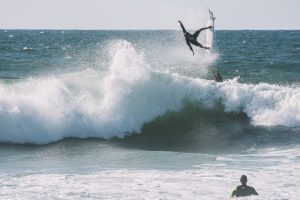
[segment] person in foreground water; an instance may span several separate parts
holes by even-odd
[[[254,195],[258,195],[258,194],[254,188],[249,186],[247,186],[247,177],[246,175],[242,175],[240,179],[240,181],[242,185],[238,186],[237,187],[233,192],[232,191],[231,197],[242,197]]]
[[[194,56],[194,51],[191,45],[192,44],[201,48],[207,49],[211,49],[209,47],[205,47],[198,42],[197,39],[201,31],[211,28],[213,27],[211,26],[205,28],[201,28],[198,30],[193,34],[190,33],[186,31],[186,30],[181,21],[179,19],[178,23],[179,22],[181,27],[184,34],[184,35],[186,42],[193,54]]]

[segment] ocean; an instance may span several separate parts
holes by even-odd
[[[240,175],[248,175],[248,184],[255,188],[259,196],[244,199],[299,199],[300,157],[300,31],[216,31],[214,48],[209,51],[194,47],[195,57],[186,45],[181,31],[125,31],[27,30],[0,30],[0,199],[113,199],[140,200],[209,199],[229,199],[232,191],[239,183]],[[224,82],[215,82],[212,76],[218,72],[223,76]],[[205,36],[204,31],[198,40],[204,44]]]

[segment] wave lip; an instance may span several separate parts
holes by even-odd
[[[300,108],[299,110],[300,103],[299,99],[300,93],[300,89],[297,87],[292,87],[273,85],[262,83],[256,85],[250,84],[242,84],[237,82],[237,78],[231,81],[227,81],[226,86],[221,89],[222,97],[222,102],[225,106],[225,111],[231,111],[236,112],[240,110],[245,113],[251,120],[254,125],[271,126],[277,126],[296,127],[300,126]]]

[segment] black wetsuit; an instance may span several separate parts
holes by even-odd
[[[181,21],[177,21],[179,22],[185,37],[186,42],[190,49],[193,53],[194,56],[194,52],[193,49],[191,45],[192,44],[201,48],[208,49],[209,49],[209,47],[205,47],[202,45],[197,41],[197,37],[199,36],[200,32],[207,29],[212,28],[212,26],[206,27],[207,28],[202,28],[198,30],[193,34],[191,34],[188,32],[186,30]]]
[[[237,186],[237,188],[232,192],[231,197],[242,197],[254,195],[258,195],[258,194],[254,188],[246,185],[239,185],[241,186]]]

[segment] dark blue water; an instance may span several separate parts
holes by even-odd
[[[216,45],[221,55],[217,67],[229,76],[240,76],[242,81],[256,83],[260,82],[277,83],[285,84],[286,83],[298,83],[300,79],[298,75],[300,63],[299,64],[300,46],[300,31],[220,31],[216,33]]]

